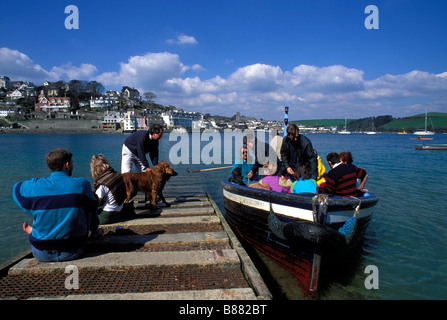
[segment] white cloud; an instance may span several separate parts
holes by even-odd
[[[131,56],[126,63],[120,63],[120,70],[117,72],[106,72],[96,77],[96,80],[102,83],[106,86],[121,86],[125,85],[152,91],[160,90],[168,80],[180,76],[190,68],[181,63],[178,55],[167,52],[160,53],[148,53],[142,56]]]
[[[49,72],[39,65],[34,63],[27,55],[15,50],[3,47],[5,48],[0,48],[0,70],[3,75],[8,75],[10,79],[17,80],[30,81],[36,84],[41,84],[46,80],[51,81],[81,79],[89,79],[97,72],[97,68],[93,65],[84,63],[78,67],[74,66],[70,63],[65,64],[61,66],[53,66]]]
[[[364,117],[388,114],[399,117],[425,111],[425,106],[429,106],[431,111],[445,112],[447,108],[447,72],[437,74],[416,70],[403,74],[393,75],[387,74],[372,80],[365,80],[363,70],[337,65],[321,67],[301,64],[289,70],[283,70],[278,66],[258,63],[241,67],[226,77],[216,75],[208,79],[202,79],[198,76],[190,76],[189,72],[199,72],[205,69],[198,64],[188,66],[182,63],[179,55],[169,52],[149,53],[130,57],[127,62],[121,62],[118,70],[104,70],[98,76],[98,70],[94,65],[85,63],[75,67],[70,63],[52,67],[49,72],[19,51],[0,47],[0,72],[14,80],[29,80],[41,85],[42,81],[70,80],[76,78],[99,81],[108,89],[119,89],[125,85],[137,88],[141,91],[152,91],[157,95],[159,103],[185,107],[192,111],[199,111],[231,116],[238,111],[260,118],[282,118],[282,113],[274,110],[283,105],[289,105],[292,118],[311,118]]]
[[[70,63],[57,67],[53,67],[49,73],[53,79],[88,79],[92,77],[96,74],[98,70],[94,65],[90,64],[81,64],[79,67],[74,66]]]
[[[189,44],[193,45],[198,44],[198,41],[194,38],[196,37],[186,35],[184,34],[180,34],[174,39],[170,39],[166,40],[167,43],[174,44]]]
[[[12,80],[19,80],[37,82],[42,82],[49,78],[50,78],[50,74],[39,65],[34,63],[28,56],[18,51],[4,47],[0,49],[0,72],[4,75],[8,76]]]

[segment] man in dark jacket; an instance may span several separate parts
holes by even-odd
[[[299,128],[294,124],[290,124],[287,128],[287,137],[283,141],[281,149],[282,173],[287,176],[292,177],[297,169],[298,164],[308,164],[311,174],[311,179],[317,180],[318,172],[318,165],[317,158],[310,140],[299,133]]]
[[[163,127],[158,124],[153,124],[148,131],[144,130],[137,131],[131,134],[124,142],[122,150],[122,156],[121,173],[130,172],[132,168],[132,164],[135,164],[137,171],[143,172],[151,169],[145,154],[149,153],[150,159],[154,167],[158,164],[159,147],[159,141],[163,134]]]

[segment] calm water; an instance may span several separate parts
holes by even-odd
[[[447,254],[445,246],[447,242],[447,192],[446,179],[447,151],[416,151],[413,146],[421,141],[411,140],[412,135],[383,134],[372,135],[354,134],[348,135],[326,134],[308,134],[327,168],[325,157],[328,152],[352,151],[354,158],[354,163],[367,170],[369,177],[366,187],[380,197],[367,233],[363,252],[350,277],[333,283],[322,292],[321,299],[447,299]],[[20,210],[11,199],[12,187],[15,182],[39,176],[49,176],[45,161],[45,155],[50,150],[57,147],[67,148],[74,153],[74,176],[82,176],[92,181],[89,169],[90,158],[93,154],[104,153],[115,169],[120,169],[121,147],[126,135],[79,134],[75,135],[11,135],[1,134],[0,139],[0,208],[0,263],[29,248],[27,237],[21,226],[24,221],[32,222],[29,216]],[[300,295],[289,275],[274,263],[261,256],[261,266],[267,277],[273,277],[274,293],[278,291],[281,298],[298,299]],[[222,191],[220,182],[225,170],[196,173],[195,177],[201,179],[223,212]],[[366,276],[364,272],[367,265],[376,265],[379,271],[379,289],[366,290],[364,283]],[[169,151],[176,141],[170,141],[167,133],[161,141],[160,159],[169,161]],[[206,168],[205,164],[197,165],[180,164],[174,166],[181,175],[188,175],[186,169]],[[437,134],[434,140],[426,143],[447,143],[447,135]]]

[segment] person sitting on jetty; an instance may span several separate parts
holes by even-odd
[[[33,224],[31,228],[27,223],[23,224],[24,231],[28,233],[34,257],[41,261],[51,262],[72,260],[81,256],[84,252],[84,248],[90,231],[94,236],[103,232],[99,225],[99,219],[96,211],[98,203],[92,190],[90,182],[84,178],[72,178],[73,164],[72,153],[65,149],[54,149],[48,153],[46,158],[48,167],[52,172],[49,178],[35,178],[14,184],[13,189],[13,198],[20,208],[31,215],[33,219]]]
[[[338,153],[332,152],[327,155],[326,159],[331,169],[326,176],[326,183],[323,189],[324,193],[332,194],[346,197],[353,196],[363,196],[364,191],[357,188],[357,179],[361,179],[362,183],[361,187],[363,188],[366,181],[367,174],[365,170],[358,167],[352,164],[340,162],[340,157]]]
[[[251,156],[248,155],[248,150],[246,146],[243,146],[241,149],[239,158],[236,159],[233,167],[231,171],[231,175],[237,167],[238,168],[239,168],[241,172],[242,176],[242,181],[245,185],[249,185],[249,180],[248,175],[251,171],[253,167],[253,162]]]
[[[290,188],[290,193],[318,193],[317,182],[311,178],[311,173],[309,168],[307,165],[299,164],[296,169],[294,176],[294,180],[295,180]]]
[[[123,207],[123,203],[126,197],[126,187],[123,179],[120,173],[114,170],[110,165],[109,161],[102,154],[92,155],[90,166],[92,176],[95,180],[93,188],[98,199],[101,209],[99,213],[99,224],[108,224],[117,222],[120,220]]]
[[[150,169],[150,167],[145,154],[149,153],[150,158],[154,167],[158,164],[159,148],[159,141],[162,137],[163,133],[163,127],[158,124],[154,124],[147,130],[140,130],[133,133],[125,139],[122,149],[122,154],[121,173],[131,172],[134,163],[138,172],[143,172]]]

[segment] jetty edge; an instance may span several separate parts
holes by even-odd
[[[102,225],[105,232],[101,238],[88,241],[85,257],[72,261],[47,263],[36,260],[29,249],[0,265],[0,300],[7,300],[262,300],[271,300],[272,296],[260,274],[225,220],[216,204],[201,185],[188,183],[185,178],[174,185],[166,186],[164,194],[171,207],[161,207],[157,210],[149,210],[145,207],[144,195],[139,194],[134,198],[135,218],[108,225]],[[75,284],[74,276],[78,277]]]

